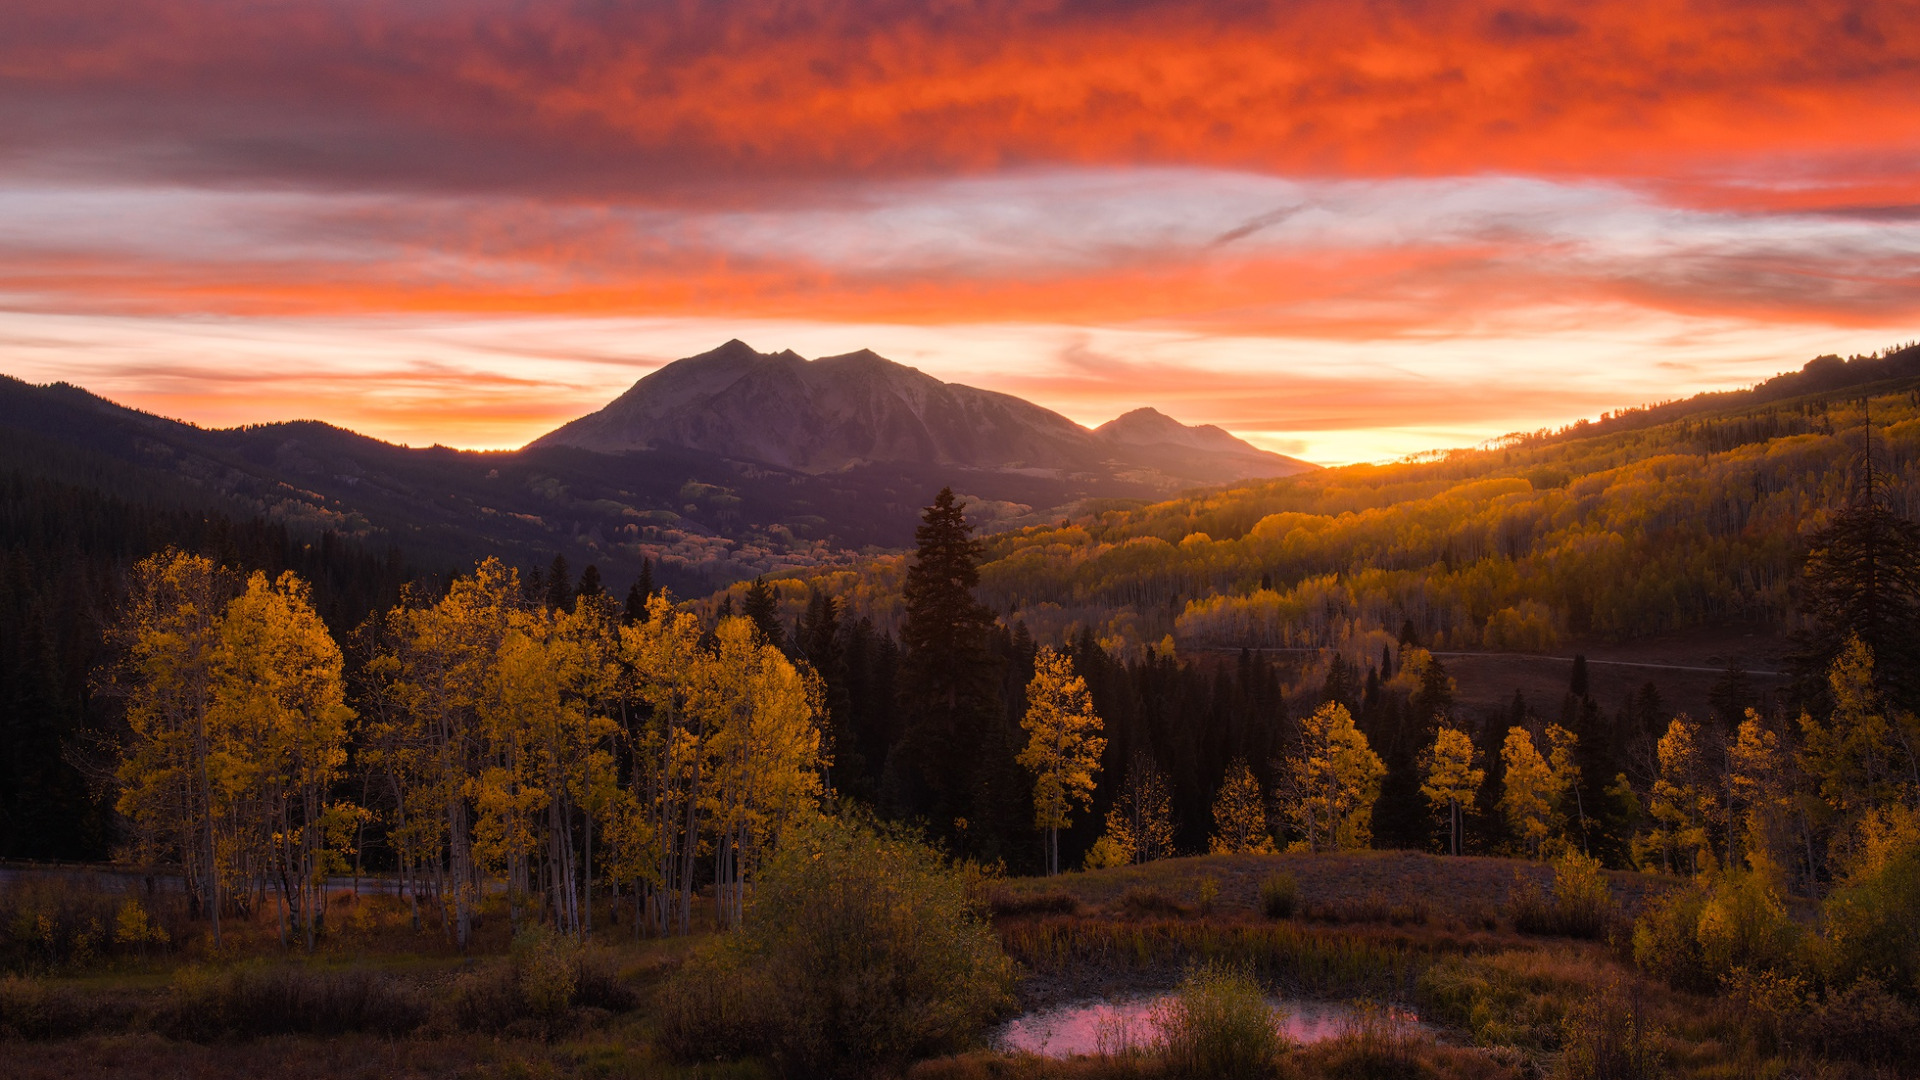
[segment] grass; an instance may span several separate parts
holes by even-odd
[[[1169,990],[1191,969],[1234,969],[1285,995],[1405,1003],[1445,1037],[1406,1027],[1385,1011],[1338,1038],[1288,1049],[1260,1075],[1301,1079],[1578,1077],[1893,1076],[1920,1048],[1903,1041],[1900,1000],[1864,989],[1789,1024],[1723,987],[1677,990],[1635,969],[1620,946],[1590,939],[1603,883],[1609,931],[1675,886],[1674,880],[1613,873],[1580,880],[1535,863],[1367,851],[1313,856],[1219,856],[991,884],[981,895],[1001,944],[1025,972],[1021,1001],[1028,1007],[1123,990]],[[337,898],[334,927],[313,957],[281,950],[269,919],[229,921],[226,946],[213,950],[198,927],[161,908],[152,915],[169,933],[165,947],[97,950],[83,961],[26,945],[13,952],[17,973],[0,979],[0,1040],[34,1040],[32,1051],[7,1050],[10,1077],[135,1076],[438,1077],[773,1077],[766,1061],[671,1063],[661,1048],[663,990],[700,941],[637,941],[596,913],[601,929],[591,949],[561,961],[535,939],[513,944],[504,910],[485,911],[473,955],[461,956],[432,923],[415,931],[405,905],[389,897]],[[907,1066],[915,1080],[1174,1078],[1179,1064],[1156,1052],[1057,1061],[976,1050]],[[0,911],[36,910],[60,898],[43,887],[0,896]],[[110,908],[90,901],[69,906],[82,915]]]

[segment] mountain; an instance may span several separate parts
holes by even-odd
[[[606,454],[673,447],[747,460],[817,475],[881,464],[952,467],[966,470],[1015,471],[1088,479],[1125,479],[1170,491],[1197,485],[1292,475],[1315,468],[1307,463],[1259,449],[1216,427],[1189,427],[1151,409],[1138,410],[1091,431],[1057,413],[1014,396],[946,382],[866,350],[808,361],[791,351],[763,355],[736,339],[710,352],[673,362],[643,378],[608,406],[535,440],[529,448],[569,446]]]
[[[82,501],[269,523],[302,542],[334,538],[378,553],[392,547],[409,564],[433,572],[455,570],[492,554],[523,568],[544,567],[559,553],[577,570],[592,563],[619,589],[652,560],[657,580],[682,595],[703,593],[732,581],[791,568],[842,565],[864,553],[910,546],[919,511],[942,486],[952,485],[969,504],[969,517],[989,531],[1059,517],[1069,508],[1094,498],[1144,500],[1242,468],[1261,453],[1227,435],[1165,421],[1110,439],[1016,398],[945,385],[871,355],[810,362],[787,355],[803,371],[868,371],[872,384],[973,402],[978,432],[961,424],[907,423],[911,410],[877,408],[901,424],[866,446],[972,445],[980,461],[982,443],[1023,439],[1027,460],[1054,460],[1053,468],[979,468],[954,463],[955,453],[876,461],[828,454],[825,441],[787,466],[738,414],[733,421],[741,447],[713,435],[610,453],[543,442],[516,452],[481,452],[396,446],[312,420],[210,430],[122,406],[70,385],[35,386],[0,375],[0,480],[63,485]],[[727,386],[728,359],[715,363],[674,365],[648,378],[674,387],[665,400],[708,401]],[[1178,479],[1126,459],[1157,453],[1185,463]],[[1155,447],[1168,438],[1211,440],[1217,448],[1189,462],[1186,447]],[[736,368],[762,359],[743,346],[732,349]],[[762,419],[780,408],[761,401]]]

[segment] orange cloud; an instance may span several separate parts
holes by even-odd
[[[1075,0],[816,0],[587,6],[558,3],[387,4],[363,0],[271,5],[231,0],[17,0],[0,19],[0,64],[19,137],[38,147],[125,134],[136,145],[157,135],[188,151],[145,162],[156,170],[279,174],[458,187],[504,183],[570,192],[645,191],[671,179],[680,197],[727,197],[729,182],[949,173],[1038,163],[1203,165],[1324,176],[1450,175],[1493,171],[1662,181],[1686,175],[1708,196],[1758,162],[1846,191],[1863,158],[1881,157],[1880,195],[1915,202],[1920,110],[1914,108],[1920,6],[1909,0],[1876,3],[1620,0],[1550,7],[1502,0],[1080,3]]]

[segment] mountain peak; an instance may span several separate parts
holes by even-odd
[[[995,470],[1038,470],[1062,475],[1145,470],[1170,487],[1297,473],[1312,466],[1254,448],[1216,428],[1190,428],[1150,408],[1138,409],[1093,432],[1053,411],[1016,397],[940,380],[865,349],[809,361],[792,352],[762,354],[736,339],[710,351],[654,370],[605,408],[544,435],[531,446],[570,446],[606,453],[672,446],[818,474],[875,463]]]

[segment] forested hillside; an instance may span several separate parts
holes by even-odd
[[[1894,513],[1911,517],[1920,505],[1920,390],[1912,378],[1834,393],[1763,402],[1651,423],[1635,413],[1554,433],[1512,437],[1500,445],[1383,466],[1355,466],[1144,505],[1094,505],[1072,521],[991,537],[981,575],[986,602],[1035,629],[1089,625],[1108,643],[1157,643],[1169,632],[1180,646],[1334,647],[1364,658],[1406,627],[1435,648],[1547,650],[1570,640],[1614,640],[1713,623],[1782,630],[1792,622],[1795,582],[1809,535],[1845,502],[1869,449],[1880,492]]]
[[[238,520],[204,508],[183,509],[96,486],[32,478],[15,471],[0,475],[0,746],[0,857],[94,859],[107,857],[114,839],[111,817],[112,796],[100,775],[89,775],[88,763],[108,760],[117,731],[109,705],[94,692],[93,675],[107,655],[103,635],[124,595],[126,571],[138,560],[169,545],[199,551],[236,568],[277,573],[291,569],[312,584],[316,610],[335,633],[346,634],[372,611],[393,603],[411,573],[396,550],[376,551],[326,533],[307,539],[264,519]]]

